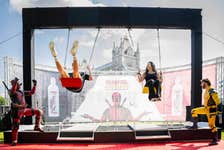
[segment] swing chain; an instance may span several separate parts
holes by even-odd
[[[66,49],[64,61],[64,68],[66,68],[67,64],[67,58],[68,52],[68,48],[70,40],[70,36],[71,28],[69,28],[68,31],[67,36],[67,40]]]
[[[92,60],[95,49],[95,46],[100,32],[100,28],[98,28],[97,34],[95,38],[94,43],[92,48],[91,55],[90,55],[88,64],[90,64]]]
[[[128,28],[128,31],[129,37],[131,41],[132,46],[134,49],[134,43],[131,32],[131,28]]]
[[[160,32],[158,27],[157,29],[157,40],[158,44],[159,58],[159,67],[161,71],[162,69],[161,56],[161,49],[160,36]]]

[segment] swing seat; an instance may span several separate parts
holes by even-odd
[[[66,88],[68,88],[81,89],[83,85],[82,86],[83,82],[82,84],[82,79],[80,78],[60,78],[61,82],[61,85]]]
[[[145,87],[147,86],[143,87],[142,92],[144,94],[149,94],[150,92],[149,87]],[[155,87],[154,86],[154,91],[156,94],[157,91]]]
[[[142,90],[142,93],[145,94],[149,94],[150,92],[149,88],[145,86],[144,86]],[[157,92],[156,88],[154,86],[154,92]],[[161,89],[162,91],[162,86]]]

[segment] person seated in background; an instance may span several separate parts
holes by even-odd
[[[30,96],[34,94],[36,90],[37,81],[36,80],[32,80],[33,82],[33,89],[32,87],[31,91],[22,91],[21,89],[21,85],[18,78],[16,78],[10,81],[12,86],[10,90],[9,89],[9,93],[12,103],[11,102],[12,119],[13,123],[12,124],[12,144],[10,145],[14,146],[17,144],[18,140],[18,133],[20,121],[23,116],[31,116],[35,115],[36,119],[34,129],[34,131],[44,132],[43,131],[40,127],[40,125],[42,117],[43,114],[41,110],[36,108],[27,108],[26,99],[25,101],[25,96]]]
[[[156,101],[161,100],[161,88],[162,78],[162,74],[157,72],[155,65],[153,62],[149,61],[147,64],[145,71],[143,74],[139,73],[138,74],[138,78],[139,82],[143,82],[145,80],[146,82],[144,88],[144,89],[148,89],[146,93],[148,93],[148,99],[151,101]]]

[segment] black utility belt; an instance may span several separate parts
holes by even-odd
[[[214,113],[218,111],[217,107],[213,107],[215,108],[209,108],[209,113]]]

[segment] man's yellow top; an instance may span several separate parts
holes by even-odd
[[[210,106],[214,106],[212,107],[216,106],[216,107],[220,104],[220,100],[218,94],[214,89],[210,87],[210,88],[205,91],[204,96],[204,105],[205,107]]]

